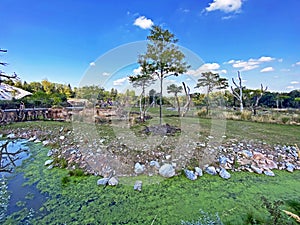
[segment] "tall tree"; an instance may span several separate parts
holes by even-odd
[[[146,103],[145,98],[145,89],[151,85],[154,81],[153,77],[151,76],[151,72],[149,71],[149,67],[146,61],[143,61],[141,58],[139,61],[141,67],[141,71],[140,74],[131,76],[129,76],[129,80],[132,84],[134,88],[140,87],[142,89],[139,100],[140,113],[140,117],[141,121],[144,121],[146,110],[146,106],[145,108]]]
[[[236,83],[233,77],[232,79],[234,86],[235,84],[236,89],[235,89],[231,86],[232,93],[237,100],[239,101],[240,105],[240,110],[242,113],[243,109],[243,90],[242,81],[239,70],[238,73],[239,84]]]
[[[254,93],[255,95],[254,99],[255,101],[252,105],[252,106],[254,117],[257,113],[257,108],[259,104],[259,102],[265,92],[267,91],[268,87],[265,87],[265,89],[261,83],[261,87],[260,89],[255,91]]]
[[[178,97],[178,93],[181,93],[183,90],[182,86],[177,86],[176,84],[172,84],[167,87],[167,92],[169,93],[173,93],[175,98],[176,104],[177,104],[178,116],[180,116],[180,103]]]
[[[140,60],[141,59],[147,62],[149,70],[152,74],[156,74],[159,79],[160,83],[160,111],[159,109],[160,125],[162,122],[162,108],[163,86],[163,81],[166,77],[173,76],[177,76],[186,72],[189,66],[184,60],[186,56],[179,50],[178,46],[174,45],[179,41],[175,37],[175,35],[168,30],[166,30],[159,26],[154,25],[151,29],[150,34],[147,38],[149,42],[147,45],[147,50],[145,54],[140,56]]]
[[[218,73],[207,72],[203,72],[205,73],[202,73],[202,76],[199,80],[198,78],[198,82],[195,88],[205,87],[207,88],[206,97],[206,114],[210,113],[209,112],[210,104],[210,95],[213,90],[216,89],[220,90],[228,87],[228,82],[226,78],[221,78]]]

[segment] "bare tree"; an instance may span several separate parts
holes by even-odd
[[[172,84],[167,87],[167,92],[169,93],[173,93],[177,104],[178,116],[180,116],[180,104],[178,96],[178,93],[181,93],[183,89],[182,86],[177,86],[176,84]]]
[[[189,110],[190,105],[191,101],[190,88],[187,86],[186,85],[184,82],[182,82],[184,89],[186,97],[186,103],[183,107],[183,109],[181,115],[183,118]]]
[[[242,81],[239,70],[238,72],[238,76],[239,82],[238,86],[237,84],[234,79],[235,78],[232,78],[233,84],[237,87],[235,88],[239,90],[237,91],[231,86],[232,93],[235,98],[239,101],[240,105],[240,111],[243,112],[243,90]]]
[[[252,106],[254,116],[255,115],[257,114],[257,108],[259,104],[259,100],[262,98],[263,94],[267,91],[268,87],[266,85],[265,89],[261,83],[261,86],[260,91],[259,89],[256,93],[255,100],[255,102]]]
[[[10,80],[13,79],[18,79],[18,77],[16,73],[15,72],[11,75],[6,74],[4,71],[0,70],[0,85],[2,83],[2,79],[1,78],[5,78]],[[2,66],[6,66],[9,64],[5,62],[0,62],[0,65]],[[0,49],[0,52],[2,52],[6,53],[7,51],[8,50]]]

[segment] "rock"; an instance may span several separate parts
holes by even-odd
[[[109,178],[102,178],[98,180],[97,183],[98,187],[100,185],[107,185],[107,184],[109,180]]]
[[[200,177],[203,176],[203,172],[201,168],[197,167],[195,167],[195,174]]]
[[[171,159],[171,155],[167,155],[165,156],[166,160],[170,160]]]
[[[10,139],[15,139],[16,137],[17,136],[13,133],[11,133],[7,135],[7,138]]]
[[[41,143],[45,146],[47,145],[51,142],[49,140],[45,140]]]
[[[258,174],[262,174],[263,171],[261,171],[263,170],[253,165],[251,165],[251,169]]]
[[[250,165],[252,161],[248,159],[240,159],[242,160],[238,160],[239,165],[243,166],[247,165]]]
[[[159,173],[160,175],[164,177],[169,178],[175,176],[175,170],[171,164],[164,164],[161,168],[160,166]]]
[[[256,160],[260,160],[265,158],[265,157],[262,153],[256,152],[253,154],[253,159]]]
[[[229,179],[231,176],[229,172],[227,172],[227,170],[223,168],[222,167],[219,173],[220,177],[222,177],[224,179]]]
[[[38,139],[37,139],[33,141],[35,142],[33,143],[38,143],[42,142]]]
[[[53,154],[53,150],[49,150],[47,154],[48,157],[51,157]]]
[[[139,163],[136,163],[135,166],[134,170],[136,174],[140,174],[144,172],[145,168],[145,166]]]
[[[197,176],[193,171],[185,169],[184,172],[187,178],[191,180],[196,180],[197,178]]]
[[[118,185],[118,181],[115,177],[111,177],[108,181],[108,183],[110,186],[114,186]]]
[[[53,168],[54,167],[53,164],[50,165],[46,168],[49,170]]]
[[[267,168],[272,169],[277,169],[278,167],[276,163],[277,162],[272,161],[274,160],[266,159]]]
[[[150,161],[150,166],[153,166],[157,168],[158,170],[160,167],[160,166],[159,162],[152,160],[154,161]]]
[[[35,136],[32,137],[27,140],[31,142],[32,142],[36,140],[38,138]]]
[[[48,159],[50,160],[45,161],[44,166],[48,166],[53,163],[54,160],[52,159]]]
[[[295,166],[294,165],[290,163],[286,163],[286,170],[289,172],[293,172],[295,168]]]
[[[139,181],[139,180],[135,182],[134,186],[134,190],[139,191],[143,190],[142,189],[142,181]]]
[[[59,138],[60,140],[64,140],[65,138],[65,136],[60,136]]]
[[[220,156],[219,159],[219,163],[222,164],[226,164],[227,160],[227,157],[223,156]]]
[[[214,166],[209,166],[205,168],[205,172],[211,175],[216,175],[217,174],[216,170]]]
[[[249,158],[253,157],[252,151],[251,153],[249,150],[243,150],[241,153],[244,157]]]
[[[264,174],[268,176],[275,176],[274,172],[270,170],[264,170]]]

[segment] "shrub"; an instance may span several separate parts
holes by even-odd
[[[281,119],[282,123],[286,124],[289,120],[289,117],[282,117]]]
[[[206,117],[207,115],[206,109],[202,109],[198,111],[197,114],[199,117]]]
[[[244,120],[251,120],[252,114],[252,112],[250,111],[243,111],[241,114],[241,119]]]

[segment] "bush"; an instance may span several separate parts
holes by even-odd
[[[289,117],[282,117],[281,119],[282,123],[286,124],[289,120]]]
[[[197,114],[199,117],[206,117],[207,115],[206,109],[202,109],[198,111]]]
[[[241,118],[242,120],[246,120],[250,121],[252,117],[252,112],[250,111],[243,111],[241,114]]]

